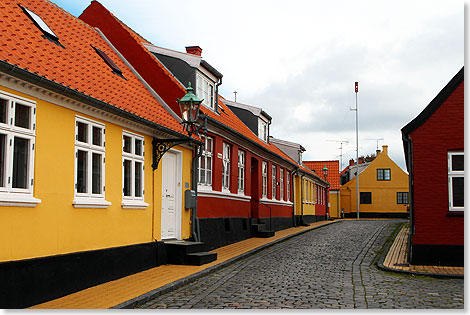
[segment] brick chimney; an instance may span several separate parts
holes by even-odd
[[[364,162],[364,157],[362,156],[358,158],[358,162],[359,160],[358,164],[363,164]]]
[[[386,155],[388,155],[388,145],[383,145],[382,148],[383,153]]]
[[[377,156],[382,152],[380,150],[376,150],[376,156]]]
[[[354,159],[350,159],[349,162],[349,166],[353,166],[355,164]]]
[[[188,47],[184,47],[186,48],[186,52],[190,54],[201,56],[202,52],[202,49],[198,46],[186,46]]]

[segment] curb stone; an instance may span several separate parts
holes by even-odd
[[[387,241],[389,242],[383,245],[387,248],[385,249],[381,255],[380,259],[377,263],[377,267],[382,270],[391,272],[402,273],[410,275],[415,275],[432,277],[437,278],[464,278],[464,275],[456,274],[429,273],[414,271],[397,269],[389,267],[387,267],[383,264],[385,259],[393,244],[396,237],[403,227],[403,226],[392,234],[394,234],[391,241]]]

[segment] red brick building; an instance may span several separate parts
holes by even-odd
[[[410,233],[409,238],[411,246],[409,250],[410,263],[415,264],[448,265],[456,265],[463,266],[464,260],[464,67],[463,67],[420,114],[402,129],[402,135],[404,146],[406,164],[410,175]]]

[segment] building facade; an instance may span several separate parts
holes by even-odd
[[[408,180],[408,176],[388,155],[388,146],[384,145],[381,152],[377,151],[377,156],[364,168],[359,167],[359,174],[344,184],[340,188],[340,201],[345,217],[357,217],[357,193],[356,184],[357,176],[359,177],[359,213],[360,217],[408,217],[408,193],[409,187]],[[349,172],[355,172],[355,168],[351,168]]]
[[[402,135],[404,147],[406,164],[410,175],[410,245],[409,257],[412,264],[464,266],[464,112],[464,69],[463,67],[419,115],[402,129]]]

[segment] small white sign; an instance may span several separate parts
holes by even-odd
[[[220,159],[224,158],[223,157],[222,153],[217,153],[217,157]]]

